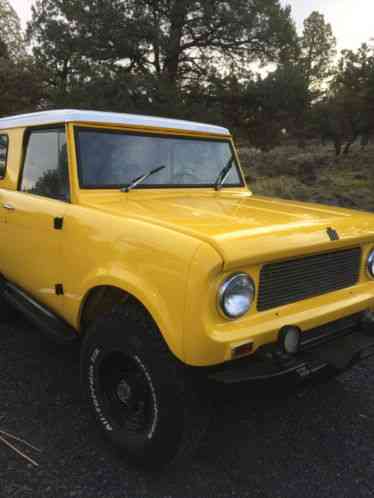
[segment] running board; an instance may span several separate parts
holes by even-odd
[[[37,302],[17,286],[2,278],[0,282],[0,291],[6,300],[15,308],[25,315],[44,332],[45,332],[59,344],[67,344],[73,342],[78,339],[78,335],[74,328],[69,325],[62,319],[45,307]]]

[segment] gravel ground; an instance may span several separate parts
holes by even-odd
[[[251,385],[243,385],[232,394],[222,390],[222,399],[216,402],[215,414],[208,433],[200,449],[192,461],[183,468],[154,475],[132,468],[103,442],[79,393],[79,352],[75,349],[58,349],[21,318],[15,323],[0,327],[0,428],[24,438],[43,450],[41,455],[34,454],[40,465],[35,469],[0,443],[0,497],[38,498],[51,497],[123,498],[248,497],[317,498],[332,497],[374,497],[374,391],[373,386],[374,360],[368,360],[340,378],[323,385],[311,385],[290,389],[269,386],[261,391]]]

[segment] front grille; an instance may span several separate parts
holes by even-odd
[[[352,286],[357,283],[359,276],[361,253],[360,248],[346,250],[301,258],[278,263],[265,264],[260,273],[260,277],[257,307],[258,311],[263,311],[284,305]]]
[[[362,319],[362,313],[356,313],[356,314],[348,316],[307,331],[302,333],[301,342],[301,350],[306,350],[323,343],[350,333],[360,328]]]

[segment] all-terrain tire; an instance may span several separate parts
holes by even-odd
[[[202,396],[193,377],[187,373],[188,369],[173,356],[152,319],[140,304],[132,300],[117,307],[111,312],[95,321],[86,333],[81,352],[81,378],[83,390],[88,399],[96,420],[112,444],[128,456],[130,462],[149,468],[158,468],[187,457],[193,453],[206,429],[209,417],[209,408],[206,396]]]

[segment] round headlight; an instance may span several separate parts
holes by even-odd
[[[248,312],[254,300],[255,294],[255,287],[251,278],[246,273],[238,273],[240,274],[235,274],[228,278],[221,286],[218,293],[218,302],[220,310],[224,313],[225,316],[231,319],[239,318]]]
[[[373,278],[374,278],[374,250],[372,250],[369,254],[367,262],[367,269],[370,277]]]

